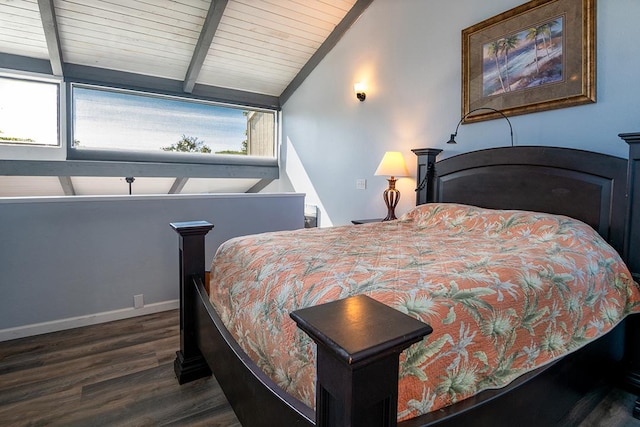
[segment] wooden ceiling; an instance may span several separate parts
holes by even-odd
[[[17,68],[28,68],[25,58],[49,61],[52,74],[66,77],[73,66],[89,67],[93,70],[109,70],[181,82],[184,93],[192,93],[202,86],[269,96],[286,99],[373,0],[0,0],[0,68],[12,68],[5,64],[18,64]]]

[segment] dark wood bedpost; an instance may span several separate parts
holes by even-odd
[[[618,135],[629,144],[627,195],[628,199],[627,226],[623,257],[636,281],[640,283],[640,133],[627,133]],[[633,315],[626,318],[625,367],[625,383],[628,389],[635,394],[640,395],[640,315]],[[640,399],[637,399],[633,411],[634,417],[640,419]]]
[[[362,294],[352,297],[291,312],[290,317],[317,343],[316,418],[316,427],[342,426],[359,427],[391,427],[397,425],[397,414],[399,355],[406,348],[432,332],[432,327]]]
[[[196,331],[196,314],[194,288],[192,278],[197,275],[204,282],[205,262],[205,236],[214,226],[206,221],[185,222],[171,223],[171,227],[180,235],[179,242],[180,297],[180,350],[176,352],[176,358],[174,362],[174,369],[179,385],[200,378],[211,375],[211,371],[200,351],[197,344]]]
[[[416,206],[427,203],[435,202],[435,170],[434,166],[437,155],[441,153],[444,150],[431,148],[426,148],[422,149],[411,149],[418,156],[417,163],[417,179],[418,185],[416,189]]]
[[[636,281],[640,281],[640,133],[629,133],[618,135],[629,144],[628,178],[627,193],[628,198],[627,229],[627,238],[625,243],[624,254],[625,260]]]

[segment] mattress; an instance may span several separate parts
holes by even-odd
[[[406,350],[400,357],[398,420],[403,420],[444,407],[485,390],[502,387],[523,374],[582,347],[609,331],[627,315],[638,310],[640,294],[619,254],[588,225],[567,217],[533,212],[494,210],[455,204],[428,204],[415,208],[396,221],[259,234],[231,239],[219,247],[211,268],[210,299],[225,325],[248,355],[284,390],[313,408],[315,397],[315,346],[288,316],[291,311],[362,293],[433,326],[433,333]]]

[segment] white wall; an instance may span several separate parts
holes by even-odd
[[[413,177],[400,179],[397,185],[402,194],[397,213],[403,213],[415,205],[415,157],[410,149],[429,147],[444,149],[442,158],[463,152],[510,144],[507,123],[502,119],[461,126],[456,146],[445,144],[461,116],[461,30],[525,2],[521,0],[494,0],[490,2],[474,0],[375,0],[372,4],[287,102],[283,107],[283,144],[292,144],[325,211],[321,225],[344,224],[355,218],[382,217],[387,213],[381,195],[387,184],[385,178],[372,175],[385,151],[402,150]],[[516,145],[545,145],[580,148],[627,158],[627,145],[617,137],[618,133],[640,131],[640,87],[638,83],[640,26],[636,24],[640,11],[640,0],[597,0],[597,103],[588,105],[511,117]],[[358,102],[353,92],[353,83],[363,80],[368,86],[366,102]],[[367,179],[367,190],[355,190],[358,177]],[[294,187],[300,179],[296,176],[288,176]]]
[[[178,236],[168,223],[204,219],[215,225],[206,238],[207,249],[206,260],[208,267],[218,246],[231,237],[269,231],[303,228],[304,194],[237,194],[105,197],[72,197],[0,199],[0,340],[14,338],[177,307],[179,295],[178,250]],[[144,295],[145,309],[133,310],[133,296]]]

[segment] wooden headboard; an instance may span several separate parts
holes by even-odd
[[[623,255],[625,246],[627,207],[627,159],[587,151],[564,148],[533,146],[520,146],[481,150],[451,157],[430,165],[428,161],[434,159],[434,151],[417,150],[419,168],[423,173],[418,182],[427,177],[423,188],[417,190],[417,201],[427,201],[461,203],[490,208],[527,210],[566,215],[581,220],[594,228],[617,250]]]

